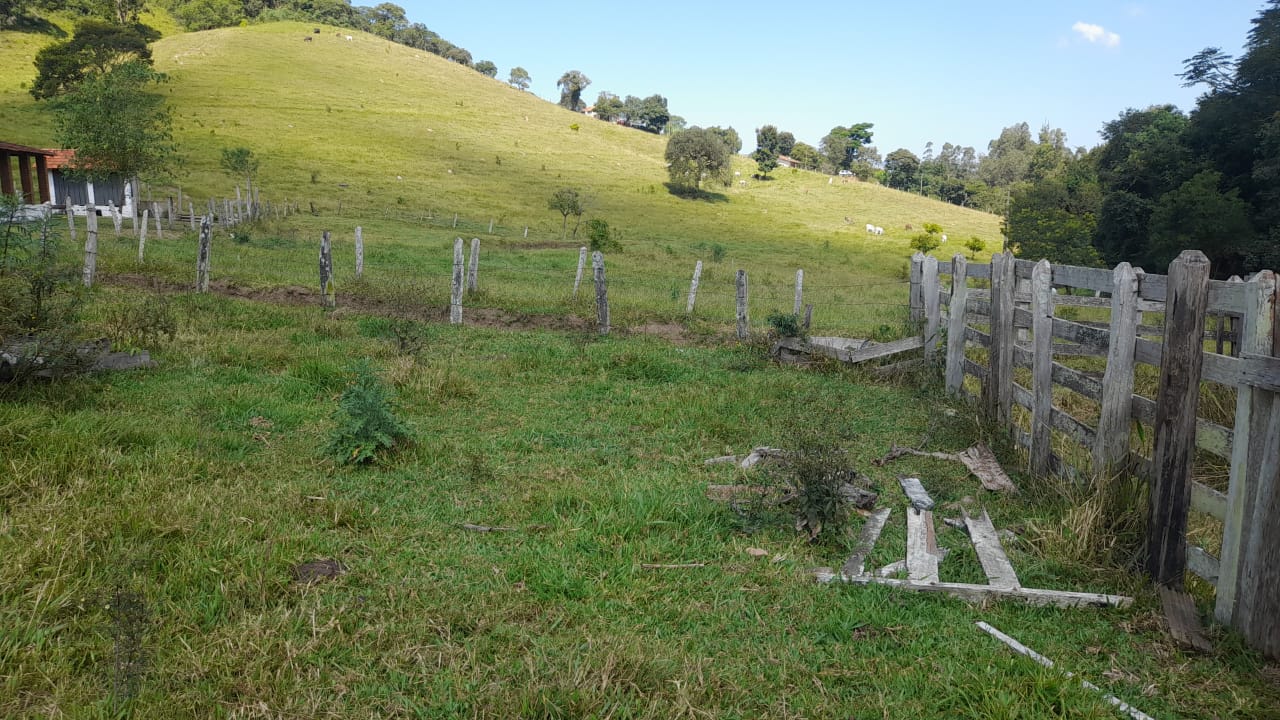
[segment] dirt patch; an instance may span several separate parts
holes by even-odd
[[[339,561],[331,559],[324,559],[311,561],[297,565],[292,568],[292,576],[296,583],[308,585],[319,581],[332,579],[346,572],[347,568]]]
[[[673,323],[650,323],[626,329],[628,333],[650,335],[664,339],[675,344],[681,345],[689,343],[688,331],[684,326]]]

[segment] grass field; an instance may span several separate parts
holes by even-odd
[[[1069,512],[1089,491],[1018,475],[1020,496],[992,496],[953,464],[918,458],[872,467],[892,443],[955,451],[988,436],[968,408],[948,405],[930,372],[887,385],[835,367],[801,371],[768,363],[761,342],[726,342],[734,270],[749,270],[757,336],[769,311],[790,309],[793,272],[803,267],[817,332],[875,335],[903,333],[908,225],[939,221],[954,240],[976,235],[998,244],[998,218],[865,184],[782,170],[773,181],[734,185],[716,202],[680,200],[664,190],[663,139],[576,116],[451,63],[361,34],[349,43],[327,29],[305,44],[311,26],[279,24],[170,36],[156,44],[156,65],[169,73],[188,196],[228,195],[233,181],[216,170],[221,148],[246,144],[262,157],[265,196],[300,203],[304,213],[215,237],[213,295],[190,295],[196,253],[190,232],[150,238],[140,266],[134,236],[116,239],[102,222],[100,284],[87,298],[85,325],[104,333],[123,307],[167,308],[179,325],[176,338],[148,343],[158,369],[0,389],[0,717],[285,717],[685,718],[1116,717],[1094,693],[1003,648],[973,626],[983,619],[1156,717],[1280,717],[1280,673],[1219,628],[1214,655],[1187,654],[1165,637],[1154,596],[1141,578],[1072,544]],[[900,560],[906,535],[897,473],[918,473],[946,514],[988,506],[1025,586],[1133,594],[1128,610],[1061,610],[970,603],[874,588],[816,586],[808,569],[842,562],[852,535],[807,544],[785,522],[754,527],[704,495],[706,485],[739,479],[732,467],[704,465],[705,458],[816,435],[842,448],[894,513],[871,564]],[[414,443],[370,469],[343,467],[323,452],[352,362],[363,357],[395,391]],[[622,230],[623,251],[608,257],[616,333],[604,339],[591,332],[591,304],[569,297],[579,242],[565,241],[545,199],[558,187],[578,186],[592,198],[589,213]],[[481,293],[467,299],[468,327],[442,325],[452,240],[482,236]],[[48,118],[8,69],[0,73],[0,120],[14,142],[49,145]],[[943,580],[981,582],[983,574],[966,536],[939,523]],[[327,228],[336,237],[339,309],[322,312],[314,294],[318,234]],[[298,566],[314,560],[338,560],[346,572],[310,585],[296,580]],[[707,261],[698,312],[686,318],[683,293],[696,259]],[[355,225],[365,229],[367,279],[354,280],[349,241]],[[0,61],[34,53],[1,32]],[[874,240],[861,230],[868,221],[889,231]],[[464,522],[511,529],[476,534]],[[146,660],[122,669],[133,648]]]

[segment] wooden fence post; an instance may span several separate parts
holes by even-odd
[[[493,234],[494,221],[495,220],[491,218],[489,225],[488,232],[488,234]]]
[[[1032,379],[1033,405],[1031,435],[1030,462],[1032,474],[1047,475],[1051,469],[1051,461],[1053,394],[1052,366],[1053,362],[1053,338],[1052,327],[1054,312],[1054,296],[1052,292],[1052,270],[1049,262],[1042,259],[1033,269],[1030,284],[1030,291],[1032,299],[1033,335]]]
[[[1014,291],[1015,299],[1014,309],[1020,309],[1031,311],[1033,303],[1020,301],[1017,298],[1025,296],[1029,297],[1032,292],[1030,279],[1015,277]],[[1018,328],[1016,332],[1016,338],[1018,342],[1024,344],[1029,341],[1028,328]]]
[[[69,235],[72,242],[77,241],[77,232],[73,208],[73,207],[69,198],[65,205],[69,228]]]
[[[747,339],[749,333],[748,297],[747,276],[746,270],[738,270],[736,277],[736,305],[737,339]]]
[[[324,230],[322,236],[319,257],[319,276],[322,295],[322,302],[325,307],[331,308],[336,306],[336,295],[332,275],[331,238],[329,230]]]
[[[795,290],[795,295],[793,309],[793,313],[798,318],[803,306],[803,285],[804,273],[803,269],[797,269],[796,273]]]
[[[157,240],[163,240],[163,231],[161,223],[161,214],[159,205],[157,203],[155,210],[154,220],[156,231]]]
[[[580,247],[576,274],[573,289],[573,300],[577,298],[580,285],[584,269],[587,253],[587,246]]]
[[[909,272],[910,286],[909,296],[910,318],[911,322],[918,323],[923,320],[923,294],[921,285],[924,254],[917,252],[910,258],[910,268]]]
[[[966,313],[967,307],[967,262],[962,254],[956,253],[952,261],[952,285],[949,309],[946,365],[946,389],[952,395],[958,395],[963,388],[964,374]]]
[[[478,291],[478,269],[480,242],[480,238],[473,238],[471,242],[467,276],[467,293],[475,293]]]
[[[1102,383],[1101,407],[1097,433],[1092,450],[1094,476],[1099,476],[1127,465],[1130,448],[1131,409],[1134,384],[1135,349],[1138,321],[1138,276],[1129,263],[1122,263],[1114,269],[1108,355]]]
[[[149,215],[149,210],[143,209],[142,222],[140,227],[138,247],[138,262],[141,263],[143,262]]]
[[[115,237],[119,238],[121,233],[121,229],[123,222],[122,209],[115,207],[113,203],[110,206],[110,213],[111,213]]]
[[[461,237],[457,237],[454,242],[450,310],[450,324],[462,324],[462,309],[464,260],[463,241]]]
[[[355,249],[355,273],[357,280],[362,278],[364,262],[364,255],[362,226],[356,226],[354,231]]]
[[[1154,476],[1149,497],[1146,556],[1144,568],[1157,584],[1177,589],[1183,588],[1186,558],[1186,528],[1190,497],[1191,466],[1194,456],[1200,381],[1203,362],[1203,334],[1207,307],[1210,264],[1206,256],[1198,250],[1185,250],[1169,267],[1165,325],[1157,402],[1153,462]]]
[[[924,357],[926,362],[932,363],[936,358],[939,337],[940,317],[940,307],[938,262],[936,257],[930,255],[923,258],[921,276],[921,286],[925,315],[925,326],[923,335],[924,345]]]
[[[592,261],[596,296],[598,332],[602,335],[608,335],[610,328],[610,317],[607,292],[607,286],[604,261],[604,257],[600,250],[592,253]]]
[[[196,221],[194,213],[194,207],[193,202],[188,201],[188,205],[190,229],[194,233],[196,230]]]
[[[86,214],[86,236],[83,272],[83,283],[86,288],[92,287],[95,280],[98,238],[96,215],[90,212]],[[70,212],[70,205],[68,201],[68,209]]]
[[[695,265],[688,297],[686,312],[688,314],[692,314],[694,308],[703,265],[702,261],[698,260]]]
[[[1244,585],[1249,583],[1251,592],[1258,589],[1253,578],[1245,579],[1248,574],[1262,574],[1264,569],[1247,565],[1248,546],[1257,529],[1253,527],[1259,505],[1259,486],[1267,481],[1263,466],[1269,421],[1275,407],[1280,406],[1273,393],[1245,386],[1238,386],[1229,485],[1216,600],[1215,616],[1220,622],[1238,627],[1249,620],[1239,610],[1245,599]],[[1239,327],[1240,337],[1233,345],[1243,354],[1263,355],[1272,354],[1277,332],[1275,326],[1277,279],[1272,271],[1261,271],[1247,284],[1246,307]],[[1273,585],[1270,591],[1273,595],[1280,593],[1280,586]],[[1275,516],[1262,523],[1275,523]]]
[[[205,216],[201,218],[199,237],[196,289],[200,294],[208,292],[210,269],[211,241],[212,233],[212,216]]]
[[[1000,426],[1008,426],[1012,401],[1012,390],[1013,313],[1014,259],[1010,252],[993,255],[991,264],[989,373],[983,387],[983,406],[989,417]]]

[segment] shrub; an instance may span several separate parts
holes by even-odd
[[[621,243],[617,238],[618,233],[611,229],[607,221],[598,218],[594,218],[587,221],[587,235],[589,239],[591,251],[621,251]]]
[[[802,338],[805,334],[798,314],[771,313],[767,318],[768,323],[776,334],[780,337],[793,338]]]
[[[941,235],[943,232],[942,226],[936,223],[926,222],[922,226],[925,233],[937,235]]]
[[[975,257],[977,253],[985,249],[985,241],[976,236],[972,236],[965,242],[965,246],[970,252],[971,258]]]
[[[149,297],[115,305],[106,310],[102,323],[105,333],[117,349],[132,351],[157,345],[164,340],[173,340],[178,330],[178,321],[169,299],[160,293],[156,293]]]
[[[911,239],[910,246],[913,250],[926,254],[940,247],[941,241],[940,236],[936,234],[926,232],[917,234]]]
[[[344,464],[364,464],[376,461],[380,453],[388,451],[409,440],[409,429],[394,415],[389,391],[376,375],[365,359],[354,365],[352,371],[354,378],[342,394],[335,418],[337,422],[328,446],[328,452]]]

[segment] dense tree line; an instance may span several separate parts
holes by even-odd
[[[1006,232],[1022,256],[1072,262],[1093,257],[1109,264],[1124,261],[1161,273],[1179,252],[1190,247],[1205,252],[1220,277],[1266,268],[1280,268],[1280,0],[1270,0],[1252,22],[1242,57],[1235,59],[1211,47],[1186,60],[1181,75],[1187,85],[1207,88],[1189,115],[1170,105],[1128,110],[1102,127],[1103,144],[1088,153],[1041,152],[1043,142],[1031,154],[1029,181],[1012,192]]]
[[[643,98],[632,95],[621,98],[615,94],[605,91],[598,95],[593,111],[597,118],[609,122],[614,122],[660,135],[666,130],[671,118],[667,99],[660,94],[656,94]]]

